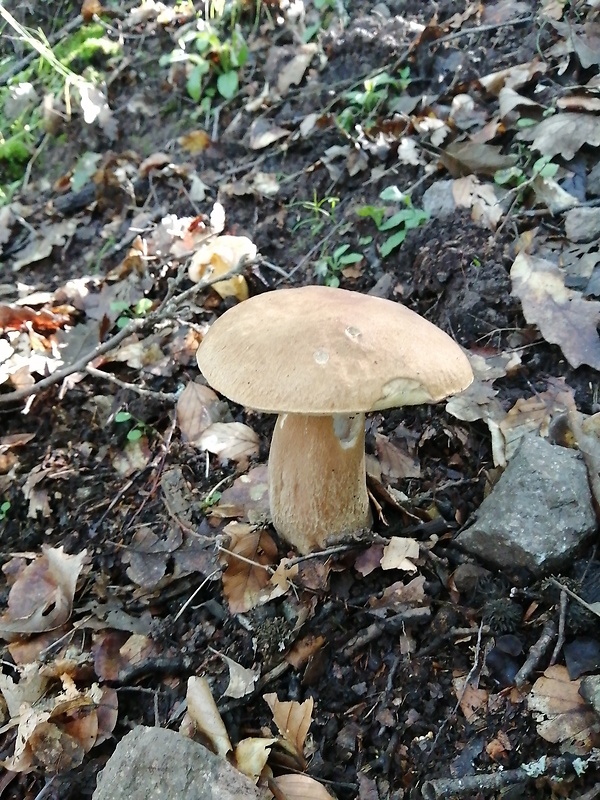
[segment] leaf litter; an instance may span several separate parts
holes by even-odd
[[[486,778],[497,764],[512,766],[546,752],[593,753],[595,716],[560,670],[541,662],[542,677],[521,695],[496,691],[492,661],[476,675],[478,631],[487,594],[506,596],[501,574],[494,587],[457,589],[452,533],[470,516],[528,431],[581,451],[598,498],[595,371],[599,368],[595,281],[598,252],[592,217],[562,216],[594,209],[593,166],[598,146],[594,76],[575,77],[596,65],[593,4],[585,5],[586,20],[551,2],[522,23],[523,3],[443,9],[435,20],[411,6],[402,19],[362,6],[344,18],[311,3],[298,18],[282,6],[253,32],[241,21],[255,60],[248,82],[220,117],[209,110],[175,130],[155,128],[149,142],[130,134],[164,111],[157,99],[134,97],[113,63],[110,86],[81,84],[66,131],[95,130],[99,136],[91,151],[76,139],[50,180],[32,164],[32,182],[0,210],[3,268],[19,277],[0,284],[0,403],[9,410],[0,442],[0,525],[5,543],[3,635],[14,672],[3,672],[1,690],[16,738],[4,764],[13,774],[93,771],[88,752],[138,713],[109,683],[129,682],[135,669],[147,685],[162,658],[177,665],[158,681],[182,701],[187,692],[186,734],[196,730],[254,781],[270,781],[289,797],[332,797],[319,778],[339,797],[389,796],[389,778],[370,762],[371,784],[357,767],[395,740],[391,771],[408,788],[425,774],[457,774],[463,724],[489,727],[470,771]],[[344,288],[377,293],[407,303],[449,330],[469,351],[478,378],[468,392],[440,408],[372,416],[367,438],[377,537],[371,546],[298,562],[269,529],[267,451],[270,423],[223,400],[199,381],[194,353],[215,314],[255,293],[322,280],[315,268],[343,246],[360,266],[339,271]],[[123,14],[122,29],[158,32],[175,48],[182,22],[195,37],[199,29],[192,11],[148,3]],[[407,199],[419,210],[423,186],[447,182],[448,224],[434,198],[425,227],[401,231],[402,248],[391,256],[382,233]],[[537,594],[517,638],[530,648],[553,605]],[[160,65],[167,93],[182,93],[192,63]],[[239,705],[244,730],[227,732],[212,694]],[[270,726],[260,694],[272,663],[281,668],[267,697],[276,724]],[[478,76],[461,63],[473,50],[475,33],[486,43]],[[449,731],[447,741],[424,747],[421,731]],[[302,677],[302,703],[292,699],[291,671]],[[524,704],[535,717],[539,739],[532,739]],[[277,28],[288,32],[292,43],[274,44]],[[308,224],[294,231],[300,203]],[[358,74],[359,51],[373,75]],[[123,137],[119,155],[108,150],[116,135]],[[430,76],[422,58],[426,52],[437,64]],[[566,621],[570,645],[582,646]],[[91,625],[93,645],[79,634]],[[301,774],[284,773],[287,758]],[[357,730],[340,729],[340,714]],[[569,700],[565,718],[556,697]],[[565,91],[547,82],[549,70]],[[332,679],[340,699],[330,702]]]

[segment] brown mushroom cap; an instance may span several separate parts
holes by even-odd
[[[395,302],[351,291],[321,286],[307,286],[302,288],[284,289],[256,296],[230,309],[212,325],[198,349],[197,358],[200,369],[211,386],[235,402],[263,412],[282,412],[319,415],[364,412],[393,407],[438,401],[467,387],[474,378],[469,361],[459,346],[444,332],[414,312]]]

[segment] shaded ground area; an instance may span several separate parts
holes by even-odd
[[[15,685],[28,686],[22,665],[32,663],[45,675],[44,694],[74,700],[96,683],[106,692],[95,704],[119,708],[94,747],[30,742],[0,782],[1,798],[35,797],[52,777],[46,797],[91,798],[99,771],[122,736],[138,723],[179,729],[184,717],[187,678],[206,675],[232,741],[265,734],[271,718],[262,694],[275,691],[281,700],[315,700],[307,770],[341,800],[419,797],[423,781],[508,771],[544,757],[582,757],[597,745],[597,725],[576,741],[546,740],[513,677],[550,617],[557,620],[559,599],[530,574],[477,563],[454,546],[454,533],[474,514],[502,468],[492,450],[490,393],[479,416],[457,418],[441,406],[377,412],[366,423],[376,544],[301,562],[291,590],[263,605],[248,599],[248,587],[231,584],[232,519],[256,524],[265,513],[265,472],[251,472],[254,492],[227,496],[241,474],[265,465],[274,419],[234,405],[193,399],[212,422],[244,423],[256,437],[237,431],[215,453],[187,431],[177,393],[200,379],[194,353],[210,322],[244,296],[240,285],[227,297],[206,286],[195,293],[186,268],[205,231],[248,237],[261,255],[241,269],[249,295],[322,281],[406,303],[480,358],[507,357],[491,392],[504,415],[519,401],[550,397],[561,377],[579,413],[596,413],[598,355],[575,325],[549,336],[547,323],[527,314],[510,275],[518,253],[555,260],[585,319],[595,291],[582,295],[598,262],[598,235],[565,243],[560,191],[594,209],[600,193],[591,175],[600,142],[594,127],[569,159],[566,135],[557,130],[555,153],[520,136],[553,111],[597,112],[597,62],[565,36],[598,36],[593,3],[574,5],[555,13],[529,2],[423,4],[422,2],[307,4],[303,12],[270,2],[213,21],[219,45],[199,46],[201,8],[95,8],[87,22],[118,49],[78,55],[69,67],[102,88],[86,123],[83,109],[56,90],[28,152],[28,174],[0,211],[1,272],[0,518],[3,570],[1,606],[21,575],[21,591],[48,603],[34,626],[11,631],[3,617],[3,672]],[[501,790],[483,784],[464,797],[590,798],[599,778],[591,768],[560,781],[554,774]],[[55,576],[22,575],[44,546],[84,557],[77,571],[70,561],[58,582],[68,597],[43,593]],[[379,569],[384,539],[412,537],[422,546],[408,569]],[[223,655],[260,675],[256,688],[237,699],[224,694],[231,676]],[[39,24],[55,48],[79,10],[62,3]],[[288,553],[271,529],[269,543],[257,540],[250,559],[274,568]],[[224,47],[238,30],[249,50],[230,70]],[[597,625],[565,632],[572,643],[584,635],[597,658]],[[62,706],[49,722],[80,743],[71,721]],[[574,579],[596,555],[594,545],[563,572]],[[2,758],[15,758],[15,725],[2,733]],[[13,160],[0,163],[3,186],[17,180]],[[129,335],[102,354],[92,350],[121,331]],[[181,53],[209,55],[205,74]],[[547,398],[548,414],[538,422],[543,435],[558,411]],[[495,80],[518,96],[503,95],[489,76],[504,69],[509,76]],[[238,88],[218,94],[230,72],[237,75]],[[223,207],[226,221],[216,229],[215,202]],[[26,9],[11,9],[23,24],[32,25]],[[43,96],[43,79],[27,74],[38,94]],[[548,667],[549,655],[530,680]],[[400,234],[388,255],[389,237]]]

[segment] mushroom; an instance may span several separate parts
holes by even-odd
[[[365,413],[393,407],[436,402],[465,389],[474,378],[467,356],[447,334],[411,310],[393,301],[323,285],[280,290],[255,296],[226,311],[208,330],[197,352],[198,365],[209,384],[231,400],[259,411],[278,414],[269,455],[269,496],[273,525],[284,540],[304,554],[359,535],[370,526],[371,519],[365,472]]]

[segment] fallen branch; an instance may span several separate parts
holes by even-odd
[[[531,649],[525,662],[515,676],[514,683],[518,688],[522,687],[526,682],[533,671],[537,668],[543,657],[557,635],[557,626],[553,620],[548,620],[544,626],[541,635]]]
[[[421,794],[424,800],[436,800],[447,797],[471,797],[478,793],[488,793],[512,785],[532,780],[546,775],[550,779],[562,780],[567,773],[572,772],[574,778],[576,774],[573,764],[575,757],[571,758],[566,756],[553,758],[544,756],[537,761],[525,764],[515,769],[462,777],[458,778],[439,779],[423,782],[421,789]]]
[[[241,267],[241,264],[233,270],[218,276],[210,276],[200,281],[176,296],[175,290],[186,272],[182,271],[178,277],[172,280],[166,295],[159,307],[145,317],[132,319],[126,326],[104,342],[98,345],[76,361],[69,365],[57,370],[49,376],[36,383],[32,386],[5,394],[0,394],[0,407],[18,402],[40,393],[63,380],[74,373],[86,371],[89,364],[97,358],[115,349],[122,342],[131,335],[144,328],[148,328],[157,322],[173,316],[178,308],[190,297],[202,290],[236,275]]]

